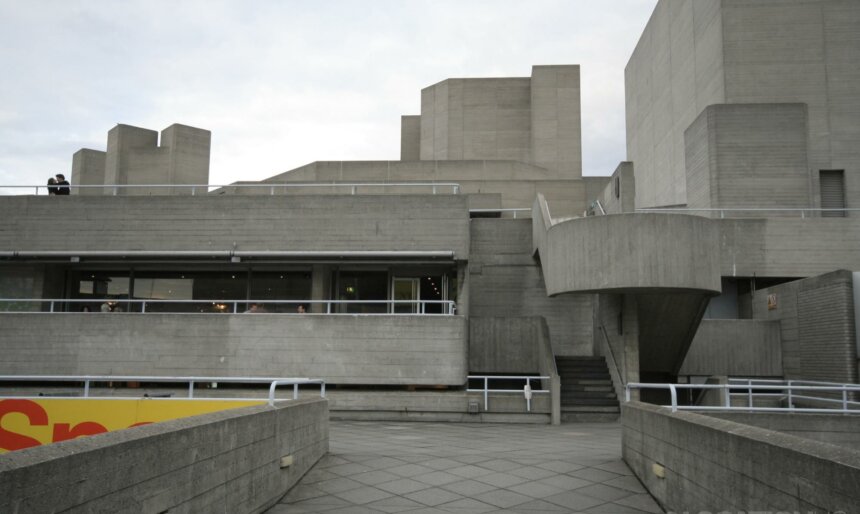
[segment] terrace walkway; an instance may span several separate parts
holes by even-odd
[[[601,423],[552,426],[548,425],[358,422],[332,422],[330,430],[330,452],[268,513],[283,514],[318,512],[358,514],[376,512],[426,514],[468,514],[505,512],[526,513],[555,513],[578,512],[615,514],[648,512],[663,513],[621,459],[621,432],[619,424]]]

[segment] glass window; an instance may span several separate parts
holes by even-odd
[[[358,302],[362,300],[382,301],[387,300],[388,292],[388,273],[384,271],[340,271],[338,279],[338,300],[350,300]],[[337,304],[337,312],[346,313],[384,313],[388,311],[388,305],[384,303],[354,303],[350,304]]]
[[[233,304],[216,300],[245,300],[247,293],[247,272],[140,272],[134,278],[134,298],[154,301],[146,303],[146,310],[152,312],[233,312]],[[179,303],[169,302],[161,302],[157,300],[213,300],[209,302]],[[243,310],[241,304],[238,310]]]
[[[249,300],[287,300],[306,301],[310,299],[311,295],[312,280],[310,272],[256,272],[252,272],[249,294]],[[303,305],[305,309],[310,310],[310,306],[306,304],[295,303],[285,304],[276,304],[261,302],[262,307],[268,312],[279,312],[288,313],[297,312],[298,306]]]

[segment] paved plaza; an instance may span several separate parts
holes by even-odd
[[[559,426],[432,423],[331,422],[330,451],[269,513],[278,514],[318,512],[360,514],[366,513],[469,514],[506,512],[517,513],[558,513],[581,512],[614,514],[663,512],[621,459],[621,429],[617,423],[572,424]]]

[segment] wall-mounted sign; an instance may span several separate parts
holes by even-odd
[[[104,399],[100,398],[82,399],[10,399],[0,400],[0,454],[25,448],[163,421],[252,405],[261,405],[265,400],[147,399]]]
[[[768,310],[775,310],[777,307],[777,295],[775,294],[769,294],[767,297],[767,306]]]

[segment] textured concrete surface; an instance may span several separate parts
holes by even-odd
[[[328,451],[328,411],[325,399],[279,402],[274,409],[266,405],[234,409],[158,423],[11,452],[0,456],[0,513],[65,512],[157,513],[166,512],[211,512],[248,513],[261,512],[272,505]],[[289,455],[293,457],[293,465],[281,469],[280,458]]]
[[[0,343],[4,357],[0,363],[0,374],[58,374],[62,375],[105,374],[176,376],[281,376],[324,378],[328,384],[446,384],[463,386],[467,373],[467,320],[461,316],[384,316],[243,314],[69,313],[0,313]]]
[[[663,512],[620,459],[620,427],[616,424],[583,424],[555,426],[441,424],[421,423],[398,424],[387,423],[331,422],[330,451],[269,513],[282,514],[319,512],[352,514],[409,512],[417,514],[542,513],[565,513],[578,512],[616,514],[651,512]]]
[[[784,375],[785,379],[799,379],[858,383],[858,367],[857,334],[855,325],[853,299],[853,277],[851,272],[843,270],[819,276],[787,283],[757,291],[754,298],[750,298],[752,315],[756,320],[779,321]],[[768,298],[772,294],[776,301],[776,308],[768,309]]]
[[[860,452],[844,446],[838,446],[750,425],[746,425],[691,412],[673,412],[669,409],[638,402],[630,402],[622,405],[623,449],[624,459],[649,490],[667,510],[677,512],[833,512],[854,513],[860,503],[860,490],[856,487],[860,477]],[[657,463],[665,470],[663,479],[653,469]]]
[[[780,324],[775,321],[739,319],[706,319],[701,322],[678,374],[704,376],[783,377],[782,348],[780,337]]]
[[[454,251],[457,259],[467,259],[469,243],[467,201],[465,195],[437,195],[325,196],[262,196],[250,199],[242,196],[148,197],[59,197],[37,196],[4,197],[0,203],[0,250],[7,251],[45,250],[50,251],[156,250],[239,251],[385,251]],[[65,224],[56,222],[60,218],[77,221],[75,230],[69,230]]]

